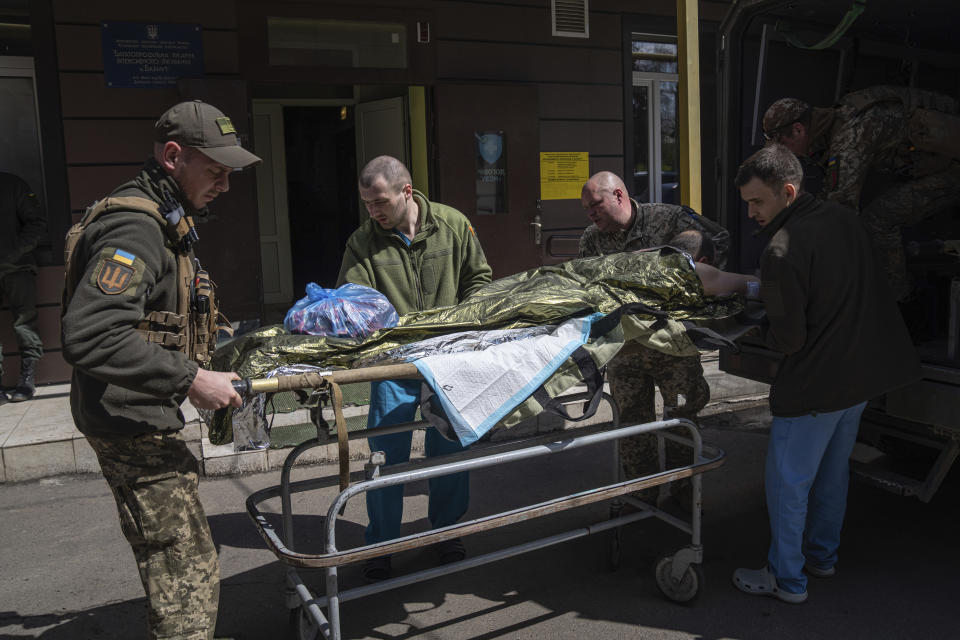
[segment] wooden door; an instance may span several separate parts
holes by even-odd
[[[477,233],[495,278],[507,276],[539,265],[541,252],[538,243],[537,222],[539,186],[538,92],[535,86],[441,84],[435,90],[437,194],[431,194],[433,199],[456,208],[467,216]],[[477,213],[477,135],[490,131],[502,131],[506,174],[506,211],[490,214]]]
[[[388,155],[396,158],[409,167],[408,124],[406,101],[402,96],[357,104],[355,114],[357,157],[357,175],[370,160],[381,155]],[[358,218],[360,225],[367,219],[369,214],[362,202],[359,203]]]
[[[253,107],[253,129],[256,153],[264,160],[256,172],[260,239],[261,271],[264,304],[290,303],[294,298],[288,204],[287,199],[287,179],[284,138],[283,107],[278,103],[255,103]]]

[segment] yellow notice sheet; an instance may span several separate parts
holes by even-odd
[[[589,179],[589,152],[540,152],[540,184],[542,200],[573,199],[580,199],[582,186]]]

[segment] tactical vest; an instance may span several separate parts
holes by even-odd
[[[146,198],[131,196],[127,197],[109,197],[95,203],[85,213],[82,219],[71,227],[65,238],[65,279],[62,297],[61,319],[83,275],[84,264],[79,264],[76,249],[87,227],[102,215],[118,211],[148,214],[160,226],[177,260],[177,309],[173,311],[151,311],[137,324],[136,330],[144,340],[184,353],[203,366],[207,365],[216,346],[217,331],[222,329],[232,334],[229,324],[219,311],[215,295],[215,286],[206,271],[194,266],[190,251],[183,247],[181,241],[193,229],[192,220],[187,216],[182,216],[176,225],[169,223],[161,213],[157,203]]]

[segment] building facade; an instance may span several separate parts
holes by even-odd
[[[0,3],[8,27],[0,30],[0,103],[11,99],[14,78],[28,78],[33,90],[33,129],[0,154],[0,170],[22,169],[29,155],[48,217],[49,239],[40,250],[41,327],[48,354],[41,363],[40,381],[68,380],[70,372],[59,356],[59,291],[62,281],[62,237],[90,203],[133,175],[151,150],[153,121],[169,106],[184,99],[204,99],[230,115],[246,146],[265,159],[263,165],[232,178],[230,191],[213,202],[211,220],[200,226],[199,255],[215,279],[229,319],[275,321],[311,280],[332,287],[345,240],[365,216],[356,192],[356,171],[369,158],[384,152],[403,158],[411,168],[417,189],[466,213],[477,232],[497,277],[575,256],[578,238],[587,221],[579,202],[579,186],[542,198],[541,181],[546,170],[567,171],[563,153],[579,163],[578,172],[610,170],[624,177],[633,194],[653,202],[677,200],[677,86],[676,5],[670,0],[501,0],[356,0],[352,2],[221,0],[164,2],[33,0]],[[714,32],[730,3],[700,3],[701,96],[704,164],[712,161]],[[8,324],[1,324],[8,376],[17,370],[16,348]],[[151,58],[150,38],[175,53]],[[712,187],[704,188],[704,213],[710,216]],[[29,96],[15,107],[28,113]]]

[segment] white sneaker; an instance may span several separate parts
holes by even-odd
[[[739,590],[752,595],[758,595],[773,596],[787,603],[796,604],[805,602],[808,596],[807,590],[801,593],[793,593],[785,591],[779,588],[776,577],[770,572],[768,566],[764,566],[762,569],[754,570],[742,568],[736,569],[733,575],[733,582]]]

